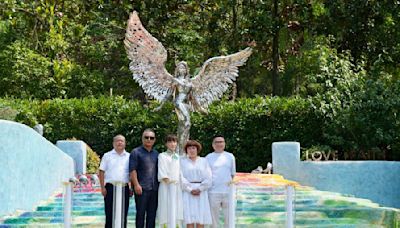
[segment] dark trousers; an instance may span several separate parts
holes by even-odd
[[[136,215],[136,227],[139,228],[144,228],[144,224],[145,218],[146,216],[146,228],[154,228],[155,226],[156,213],[158,205],[158,191],[156,190],[151,190],[149,191],[143,190],[142,195],[136,195],[135,193]]]
[[[106,197],[104,197],[105,205],[105,210],[106,220],[105,227],[108,228],[112,228],[113,226],[113,211],[114,191],[114,187],[112,184],[108,183],[105,186],[105,187],[107,191]],[[125,186],[123,189],[123,193],[122,197],[124,209],[123,219],[124,225],[125,228],[127,227],[127,217],[129,206],[129,198],[130,200],[129,193],[129,186]]]

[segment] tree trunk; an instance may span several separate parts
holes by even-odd
[[[238,50],[238,33],[237,29],[238,25],[238,19],[237,4],[237,0],[232,0],[232,32],[231,34],[233,39],[232,46],[233,52],[239,51]],[[231,86],[231,94],[230,92],[229,100],[235,101],[237,94],[237,84],[238,83],[234,82],[233,83]]]
[[[278,70],[279,58],[279,33],[280,29],[279,27],[278,6],[278,0],[274,0],[274,4],[272,14],[274,22],[274,31],[272,47],[272,60],[273,64],[272,75],[272,95],[279,95],[279,74]]]

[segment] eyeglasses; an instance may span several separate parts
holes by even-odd
[[[149,140],[155,140],[155,137],[151,136],[144,136],[144,139]]]
[[[225,141],[216,141],[213,143],[225,143]]]

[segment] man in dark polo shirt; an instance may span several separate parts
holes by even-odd
[[[143,145],[134,149],[133,150],[130,155],[129,162],[129,168],[131,183],[134,188],[134,192],[136,208],[136,228],[143,228],[145,219],[146,217],[146,228],[154,228],[155,226],[156,213],[158,205],[158,185],[159,185],[157,177],[158,165],[158,152],[152,148],[155,142],[155,132],[151,129],[146,129],[142,135],[142,141]]]

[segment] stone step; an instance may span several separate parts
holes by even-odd
[[[58,228],[62,228],[65,226],[61,223],[37,223],[35,224],[0,224],[0,228],[34,228],[51,227]]]
[[[346,202],[352,203],[363,204],[367,204],[370,206],[374,205],[379,206],[378,204],[374,203],[369,200],[365,199],[357,199],[349,197],[339,196],[329,196],[325,195],[323,196],[319,196],[301,195],[295,194],[295,202],[312,202],[310,201],[316,202],[330,200],[332,204],[340,204],[338,203],[346,204]],[[284,202],[286,199],[286,195],[273,195],[261,194],[257,195],[245,194],[236,195],[238,203],[243,201],[251,203],[256,203],[264,201],[269,201],[271,200],[278,203],[279,201]],[[103,203],[103,198],[98,197],[98,198],[93,197],[87,198],[80,198],[74,197],[72,201],[73,204],[94,203]],[[61,205],[63,202],[63,198],[56,198],[47,202],[53,204],[57,203]],[[339,201],[342,200],[342,202]]]
[[[337,211],[341,210],[360,211],[374,211],[377,213],[381,213],[387,210],[380,208],[374,208],[357,205],[340,205],[342,206],[320,205],[310,204],[306,202],[296,202],[295,205],[295,211]],[[284,202],[280,203],[275,202],[273,203],[257,204],[253,204],[245,202],[238,202],[236,209],[237,213],[244,212],[252,213],[263,212],[276,212],[285,211],[286,209]],[[82,212],[91,211],[104,211],[104,204],[93,204],[91,205],[84,205],[80,206],[76,205],[73,206],[73,211],[78,213]],[[47,206],[41,206],[37,207],[36,212],[63,212],[63,205],[49,205]],[[135,205],[131,204],[128,211],[135,211]],[[27,213],[33,213],[32,211]]]
[[[295,210],[296,212],[307,211],[319,211],[329,213],[346,215],[346,212],[351,213],[361,213],[365,214],[367,213],[371,215],[373,214],[392,213],[396,213],[393,211],[389,211],[382,208],[355,207],[344,207],[340,208],[336,207],[311,206],[310,206],[306,207],[296,207]],[[258,214],[259,212],[263,213],[264,212],[283,212],[286,210],[285,207],[282,207],[274,205],[265,205],[265,207],[258,206],[250,207],[251,206],[239,208],[236,209],[236,213],[240,214],[242,212]]]
[[[318,224],[318,226],[312,225],[301,225],[295,224],[295,228],[389,228],[386,226],[372,224],[366,223],[364,224]],[[252,225],[246,224],[236,224],[235,228],[286,228],[286,226],[287,225],[283,224],[265,223],[263,224],[250,224]]]
[[[25,212],[20,215],[19,218],[23,218],[48,217],[63,217],[63,211],[59,210],[60,211],[41,211]],[[79,211],[75,210],[71,213],[73,217],[84,216],[104,216],[104,207],[100,208],[89,208],[86,210],[81,210]],[[136,210],[132,208],[133,209],[129,208],[128,215],[135,216]]]
[[[347,227],[349,228],[354,227],[363,228],[361,227],[375,228],[386,227],[378,224],[372,224],[365,220],[360,219],[338,218],[334,219],[328,218],[323,219],[319,218],[309,218],[307,219],[296,219],[295,223],[295,227],[303,227],[301,228],[310,227]],[[262,227],[285,227],[285,219],[257,218],[256,219],[250,218],[238,218],[236,221],[236,227],[249,227],[253,228]],[[14,223],[0,224],[0,228],[10,227],[63,227],[62,219],[55,219],[45,223],[46,218],[36,218],[34,219],[26,220],[20,219],[20,221],[14,221]],[[73,220],[73,227],[104,227],[104,216],[92,216],[90,217],[83,217],[79,219]],[[128,226],[133,227],[135,223],[134,220],[128,217]]]
[[[354,206],[375,207],[379,207],[378,204],[371,203],[349,202],[344,201],[339,199],[338,200],[322,199],[309,199],[303,198],[305,199],[295,199],[294,204],[301,206],[320,206],[343,207]],[[277,206],[285,205],[285,199],[265,199],[259,200],[238,198],[236,202],[238,207],[246,207],[249,205],[253,207],[259,206],[264,207],[270,205],[279,205]],[[73,201],[73,207],[79,208],[82,207],[93,207],[104,206],[104,201]],[[38,210],[43,210],[44,208],[59,207],[63,207],[64,204],[61,202],[50,202],[52,203],[44,204],[37,206]],[[132,199],[130,202],[130,206],[134,206],[134,202]]]
[[[326,225],[320,224],[317,228],[387,228],[386,226],[374,225],[366,223],[368,224],[356,224],[358,225],[350,224],[344,224]],[[39,228],[45,227],[58,228],[64,228],[63,224],[55,224],[57,223],[49,224],[41,224],[40,223],[36,224],[12,225],[6,225],[0,224],[0,228]],[[236,224],[235,228],[285,228],[285,225],[275,224],[253,224],[250,226],[247,224]],[[104,222],[99,222],[97,223],[87,223],[73,224],[72,226],[73,228],[77,227],[94,228],[104,228]],[[315,225],[296,225],[296,228],[316,228]],[[128,227],[135,227],[134,223],[128,223]]]
[[[50,224],[63,223],[63,217],[28,217],[26,218],[14,218],[5,220],[2,225],[14,225],[33,224]],[[87,216],[81,216],[74,218],[73,216],[73,224],[87,223],[90,222],[104,222],[105,218],[104,215],[97,215],[89,216],[85,215]],[[133,222],[135,221],[135,216],[133,215],[128,215],[128,222],[132,223]]]
[[[274,199],[258,201],[259,200],[248,200],[238,199],[237,202],[237,206],[239,207],[243,207],[247,205],[254,205],[255,204],[263,206],[265,202],[269,202],[269,204],[280,205],[284,205],[286,201],[280,199],[276,200]],[[104,202],[102,201],[73,201],[73,209],[77,209],[87,207],[85,208],[92,207],[104,207]],[[41,211],[46,210],[52,210],[52,208],[62,208],[64,204],[60,201],[61,202],[53,202],[46,205],[39,206],[38,205],[37,210]],[[319,201],[316,199],[299,199],[295,201],[295,205],[309,205],[318,204],[319,206]],[[130,207],[134,207],[134,202],[132,199],[130,202]],[[347,204],[350,205],[352,204]]]
[[[46,206],[40,206],[34,211],[41,212],[59,212],[63,211],[63,206],[61,205],[50,205]],[[85,206],[75,206],[75,204],[72,208],[73,211],[78,211],[76,212],[91,210],[104,210],[104,204],[97,204],[99,205]],[[129,207],[129,211],[134,211],[136,210],[135,205],[130,205]]]
[[[396,216],[399,216],[393,211],[384,211],[386,210],[377,211],[372,209],[368,210],[336,209],[314,209],[310,208],[310,209],[302,211],[297,210],[294,214],[296,221],[302,220],[307,221],[310,219],[325,219],[334,220],[339,218],[346,219],[359,219],[363,220],[368,221],[372,224],[390,224],[394,221]],[[262,211],[237,211],[236,214],[237,218],[258,219],[268,218],[271,219],[286,219],[286,211],[272,211],[268,212]]]
[[[357,199],[349,197],[344,196],[328,195],[317,195],[299,194],[295,193],[295,200],[298,201],[304,200],[307,201],[315,200],[313,201],[321,200],[325,200],[332,199],[337,200],[342,199],[348,201],[352,201],[360,203],[365,203],[377,205],[378,204],[373,203],[369,200],[365,199]],[[283,201],[287,198],[285,194],[277,195],[279,194],[263,194],[261,193],[257,194],[249,193],[244,194],[237,194],[238,201],[247,201],[251,202],[271,200],[278,201]],[[104,200],[102,196],[96,197],[88,197],[82,196],[78,197],[74,195],[72,202],[74,203],[85,202],[103,202]],[[47,201],[49,203],[62,203],[64,199],[60,198],[55,198]]]
[[[42,220],[49,221],[62,220],[63,216],[63,211],[53,212],[35,211],[33,212],[27,212],[23,213],[17,218],[10,218],[5,220],[4,223],[11,224],[28,221],[33,221],[42,222]],[[254,215],[254,213],[247,213],[243,213],[237,214],[238,218],[241,217],[259,217],[257,216],[266,217],[275,217],[284,218],[286,214],[283,212],[267,212]],[[76,219],[84,217],[91,217],[91,218],[100,216],[104,216],[104,212],[101,210],[89,210],[84,213],[75,212],[75,210],[73,214],[73,219]],[[135,217],[135,212],[130,210],[128,214],[130,217]],[[318,217],[327,217],[323,213],[319,213]],[[296,217],[299,217],[299,214],[296,214]],[[306,218],[309,215],[302,216]]]
[[[297,225],[314,225],[315,227],[319,227],[319,225],[326,225],[347,224],[351,224],[355,225],[360,224],[366,224],[370,223],[369,221],[364,219],[344,218],[311,218],[310,216],[307,218],[296,218],[294,222],[297,228]],[[240,217],[236,219],[236,224],[246,224],[249,226],[260,224],[266,224],[285,225],[286,219],[285,217],[262,217],[252,218],[244,217]]]
[[[328,218],[334,219],[337,218],[346,218],[350,217],[360,219],[364,219],[366,218],[379,221],[386,217],[387,218],[391,217],[396,216],[396,213],[392,211],[370,209],[370,208],[355,209],[343,208],[345,209],[331,208],[328,209],[324,208],[309,208],[306,210],[299,210],[295,211],[294,215],[296,219],[300,219],[319,218],[323,219]],[[237,210],[236,213],[237,218],[278,218],[282,219],[286,217],[286,213],[284,210],[280,211],[259,211],[241,210]],[[57,219],[62,218],[62,211],[35,211],[33,212],[26,212],[21,214],[16,218],[10,218],[5,221],[7,222],[11,222],[20,218],[23,220],[26,220],[38,218],[48,219],[49,217]],[[73,218],[76,219],[82,217],[89,217],[104,216],[103,208],[93,209],[89,208],[84,211],[73,211]],[[135,210],[129,210],[129,216],[134,218],[135,214]]]
[[[241,196],[258,197],[263,196],[267,196],[271,197],[275,196],[279,197],[280,196],[286,196],[286,192],[272,192],[252,191],[236,191],[236,195]],[[312,194],[312,192],[307,192],[305,191],[301,192],[297,192],[296,190],[295,195],[295,196],[304,197],[310,197],[312,198],[321,196],[330,197],[337,197],[341,196],[343,197],[344,195],[329,194],[318,193]]]

